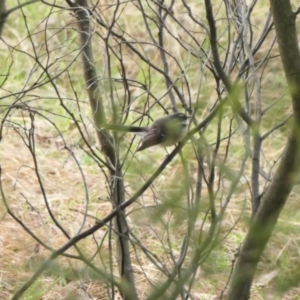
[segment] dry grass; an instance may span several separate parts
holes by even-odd
[[[70,236],[75,236],[82,224],[87,202],[81,173],[76,162],[64,147],[65,143],[71,148],[85,177],[89,198],[87,213],[100,219],[111,211],[112,206],[108,199],[106,180],[104,174],[89,156],[78,147],[82,142],[74,123],[60,105],[59,99],[51,84],[44,84],[26,94],[22,100],[41,112],[43,116],[35,115],[35,147],[39,170],[51,210]],[[9,119],[11,123],[5,128],[0,147],[2,182],[10,208],[27,227],[49,247],[56,249],[60,247],[68,240],[53,222],[47,211],[44,198],[34,168],[32,156],[22,139],[30,126],[30,115],[15,109]],[[169,250],[175,258],[179,257],[181,240],[186,231],[188,215],[185,197],[182,166],[179,156],[167,168],[152,187],[127,211],[132,230],[142,243],[170,267],[172,263]],[[56,79],[56,85],[67,106],[78,118],[82,117],[87,127],[87,135],[94,151],[98,151],[93,133],[80,62],[74,18],[67,12],[51,12],[50,8],[38,3],[24,9],[33,37],[33,43],[39,51],[42,63],[46,64],[47,47],[51,51],[49,73],[56,74],[68,68],[73,85],[73,90],[66,71]],[[295,188],[281,216],[274,234],[264,254],[257,273],[257,280],[252,289],[252,299],[298,299],[299,287],[297,280],[299,272],[299,204],[298,187]],[[235,252],[246,233],[251,210],[249,186],[251,167],[249,159],[245,173],[232,198],[221,225],[221,237],[226,238],[212,252],[199,269],[192,291],[194,299],[215,299],[223,289],[228,278]],[[40,245],[9,215],[2,201],[0,207],[0,276],[1,280],[0,299],[8,299],[31,276],[38,265],[50,255],[50,251]],[[107,288],[98,277],[77,260],[61,256],[38,280],[26,294],[26,299],[88,299],[108,299]],[[41,70],[29,55],[33,53],[32,45],[26,34],[23,17],[20,12],[16,12],[8,20],[3,35],[4,40],[12,46],[16,46],[15,51],[1,43],[0,63],[8,70],[9,63],[13,62],[9,78],[0,92],[0,96],[11,95],[1,101],[1,110],[16,99],[14,93],[25,89],[38,80]],[[196,102],[196,95],[200,89],[199,116],[206,116],[216,97],[214,81],[209,73],[199,74],[200,62],[182,50],[170,35],[165,35],[165,47],[185,68],[190,87],[192,107]],[[132,157],[124,163],[126,190],[128,199],[152,173],[158,167],[166,153],[163,149],[150,149],[147,153]],[[137,247],[132,247],[132,254],[136,285],[140,299],[145,299],[151,290],[150,282],[158,285],[165,278]],[[127,78],[145,81],[159,100],[166,92],[163,76],[152,72],[149,78],[145,64],[129,51],[125,49],[124,58]],[[285,82],[278,57],[270,61],[264,72],[262,83],[263,107],[267,106],[285,92]],[[107,238],[108,228],[101,228],[95,235],[80,242],[79,246],[87,257],[94,257],[93,263],[99,267],[107,268],[109,253]],[[125,38],[138,41],[145,38],[145,27],[132,2],[124,7],[119,21],[128,34]],[[268,170],[278,160],[287,136],[288,125],[274,132],[264,144],[262,166]],[[109,93],[103,43],[95,35],[93,39],[96,63],[99,68],[99,81],[104,91],[104,98],[109,99]],[[262,128],[266,130],[291,112],[288,96],[284,96],[263,119]],[[231,140],[230,153],[226,166],[230,171],[237,171],[244,151],[242,136],[238,131]],[[206,38],[184,12],[179,1],[174,7],[173,13],[188,30],[192,32],[199,42]],[[135,120],[143,109],[143,105],[148,99],[140,87],[130,88],[134,97],[128,122]],[[197,168],[191,144],[184,148],[184,156],[190,169],[190,181],[195,185]],[[195,232],[200,231],[208,204],[208,192],[204,186],[199,217],[195,225]],[[255,38],[258,34],[268,7],[264,2],[255,12]],[[158,66],[162,65],[157,48],[147,44],[143,49],[152,62]],[[184,37],[192,52],[197,47],[179,26],[171,25],[173,36]],[[213,121],[206,130],[205,137],[208,143],[215,143],[217,122]],[[121,104],[125,93],[122,84],[115,83],[115,104]],[[222,137],[227,136],[232,113],[229,108],[224,114]],[[263,285],[259,283],[259,276],[278,270],[277,277]],[[150,97],[149,110],[152,117],[164,114]],[[190,5],[197,16],[205,20],[204,11],[195,0]],[[170,73],[174,79],[182,74],[177,65],[170,59]],[[112,77],[120,78],[117,62],[112,60]],[[112,6],[109,10],[102,1],[105,17],[109,19],[114,11]],[[120,147],[121,153],[125,151],[125,143],[131,141],[132,136],[126,135]],[[230,173],[223,182],[223,192],[229,191]],[[82,229],[86,229],[95,223],[94,219],[88,217]],[[196,244],[196,239],[191,241],[187,264]],[[186,86],[180,79],[178,85],[182,84],[184,97],[189,100]],[[168,97],[163,97],[160,102],[165,107],[170,108]],[[220,159],[225,155],[226,141],[221,144]],[[105,104],[109,118],[112,104],[108,99]],[[268,44],[257,56],[262,58],[268,49]],[[217,24],[221,29],[225,21],[219,17]],[[47,46],[45,42],[45,26],[53,28],[47,31]],[[97,254],[97,247],[103,240],[105,244]],[[209,224],[205,223],[202,232],[207,233]],[[226,43],[226,36],[222,35],[221,43]],[[45,117],[58,126],[58,131]],[[80,103],[80,114],[75,99]],[[74,248],[68,253],[77,254]],[[121,299],[116,291],[115,299]],[[169,242],[171,246],[164,248]]]

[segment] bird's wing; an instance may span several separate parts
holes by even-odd
[[[137,151],[141,151],[145,149],[153,146],[162,143],[164,139],[164,135],[162,131],[156,126],[152,126],[142,139],[141,144],[138,148]]]

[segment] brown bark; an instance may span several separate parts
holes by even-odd
[[[7,17],[6,8],[5,2],[7,1],[4,0],[0,0],[0,36],[1,38],[3,28]]]
[[[76,2],[79,6],[76,11],[80,30],[80,37],[82,48],[82,56],[85,79],[96,131],[98,139],[109,166],[111,166],[110,170],[111,180],[111,199],[116,208],[125,202],[125,192],[122,172],[119,160],[116,154],[117,152],[113,145],[113,141],[111,135],[106,131],[101,129],[102,125],[106,123],[106,119],[101,94],[101,89],[97,81],[97,74],[94,63],[91,40],[90,21],[90,17],[88,13],[87,0],[77,0]],[[124,211],[119,210],[114,220],[114,231],[116,234],[116,240],[117,250],[116,254],[119,267],[120,276],[124,285],[124,289],[120,291],[124,299],[137,299],[130,254],[128,233],[129,231]]]
[[[292,101],[294,116],[294,123],[280,163],[273,180],[266,192],[244,242],[238,257],[228,294],[227,299],[234,300],[250,299],[250,289],[258,262],[265,247],[270,237],[279,215],[290,193],[299,170],[300,154],[299,147],[300,137],[299,133],[300,115],[300,58],[296,30],[296,14],[292,12],[290,1],[274,0],[270,0],[271,7],[281,58],[287,81]]]

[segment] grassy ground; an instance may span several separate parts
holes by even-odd
[[[104,174],[90,156],[80,148],[82,141],[73,122],[62,106],[60,101],[85,124],[85,135],[96,152],[98,147],[95,139],[81,66],[75,20],[70,12],[36,3],[24,8],[23,12],[15,12],[8,18],[0,47],[1,74],[9,73],[9,77],[0,90],[1,119],[5,116],[6,108],[19,98],[42,114],[35,113],[35,152],[43,184],[51,209],[61,224],[72,237],[83,225],[85,209],[90,216],[102,218],[111,211]],[[1,176],[7,202],[17,217],[22,222],[49,247],[57,249],[68,240],[51,220],[47,212],[40,184],[36,176],[32,155],[25,143],[32,115],[20,109],[12,111],[5,126],[0,146]],[[134,232],[143,243],[160,258],[171,265],[170,253],[162,246],[170,243],[175,259],[179,256],[182,237],[186,231],[187,218],[182,166],[179,156],[167,168],[157,181],[129,211],[129,220]],[[300,290],[299,283],[299,189],[296,185],[281,216],[271,240],[262,258],[252,290],[252,299],[299,299]],[[248,159],[244,175],[233,196],[221,225],[221,236],[225,238],[212,252],[199,269],[192,291],[193,299],[215,299],[225,287],[232,265],[234,254],[245,236],[251,212],[249,184],[252,165]],[[13,219],[7,213],[2,201],[0,207],[0,299],[9,299],[51,252],[40,245]],[[44,273],[26,293],[24,299],[86,299],[83,295],[89,295],[90,299],[108,299],[105,286],[98,277],[76,260],[63,257],[57,260],[54,266]],[[189,81],[190,99],[182,79],[177,82],[194,109],[199,91],[198,116],[206,116],[216,98],[215,83],[210,74],[202,71],[198,60],[178,46],[170,36],[166,35],[165,46],[184,68]],[[264,108],[277,101],[263,118],[262,132],[266,131],[291,113],[290,103],[279,58],[273,58],[266,67],[263,74],[261,91]],[[151,150],[127,159],[124,165],[127,197],[130,197],[160,164],[166,153],[164,149]],[[148,70],[147,66],[135,56],[125,51],[124,58],[127,78],[147,82],[152,93],[160,99],[163,106],[170,109],[169,97],[163,97],[166,91],[163,76]],[[133,248],[133,264],[137,289],[141,299],[145,299],[151,288],[149,281],[160,283],[162,276],[143,254],[136,255]],[[97,253],[93,261],[98,266],[108,266],[105,262],[109,257],[107,241],[108,228],[102,228],[92,236],[78,243],[88,257]],[[262,165],[268,171],[279,158],[288,134],[288,125],[275,131],[264,143]],[[132,34],[132,39],[140,40],[147,36],[143,22],[133,4],[127,4],[119,18],[119,23],[123,30]],[[94,54],[104,98],[110,99],[108,74],[103,43],[95,34],[93,40]],[[229,170],[237,171],[244,152],[244,146],[241,134],[238,130],[231,140],[230,151],[226,166]],[[148,96],[138,85],[130,88],[134,100],[131,106],[128,123],[139,117]],[[205,36],[183,12],[182,4],[176,3],[174,13],[204,46],[208,47]],[[268,9],[267,2],[262,1],[254,12],[254,36],[258,35]],[[193,185],[196,181],[196,166],[192,145],[188,143],[182,151],[190,169],[190,179]],[[208,204],[208,192],[204,186],[199,219],[194,226],[200,230]],[[114,105],[121,105],[125,93],[122,84],[114,81]],[[149,45],[144,47],[145,55],[159,67],[161,63],[157,49]],[[215,143],[217,122],[213,121],[206,130],[205,137],[209,144]],[[222,136],[227,136],[232,117],[231,110],[226,108],[222,125]],[[189,3],[196,15],[206,20],[204,11],[196,1]],[[226,43],[226,34],[221,35],[224,21],[220,16],[216,21],[221,37],[220,43]],[[256,59],[264,57],[275,35],[271,35]],[[117,61],[112,59],[111,69],[113,78],[120,78]],[[180,77],[180,68],[174,63],[169,67],[172,78]],[[103,17],[110,19],[114,11],[102,2]],[[162,116],[163,112],[157,104],[149,110],[152,117]],[[120,145],[121,155],[126,149],[125,144],[131,142],[132,136],[126,135]],[[52,76],[57,76],[55,84],[47,83],[44,66]],[[112,101],[105,100],[106,115],[111,119]],[[185,41],[192,51],[197,48],[192,39],[186,36]],[[89,216],[82,229],[88,229],[96,221]],[[185,32],[173,25],[176,36],[185,36]],[[226,141],[221,144],[220,158],[225,155]],[[40,66],[32,56],[35,48],[40,59]],[[25,93],[19,93],[33,86],[35,82],[43,83]],[[97,254],[98,244],[105,240],[105,246]],[[228,180],[223,180],[225,192],[228,188]],[[63,145],[68,145],[75,157]],[[88,207],[85,188],[88,187]],[[149,107],[155,103],[150,97]],[[204,234],[209,229],[204,224]],[[215,2],[215,10],[221,3]],[[32,39],[27,38],[30,30]],[[8,5],[18,5],[12,1]],[[195,244],[191,243],[191,253]],[[272,53],[277,54],[276,46]],[[76,254],[73,249],[69,253]]]

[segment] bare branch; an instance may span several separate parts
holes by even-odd
[[[285,72],[292,100],[295,121],[280,163],[274,178],[264,195],[260,206],[246,237],[237,261],[228,295],[228,299],[233,300],[249,299],[250,289],[256,268],[261,255],[270,237],[282,208],[286,201],[289,195],[294,183],[300,167],[299,135],[300,113],[300,89],[298,83],[300,80],[300,56],[299,52],[295,21],[296,17],[292,10],[290,1],[284,1],[270,0],[271,6],[282,62]]]

